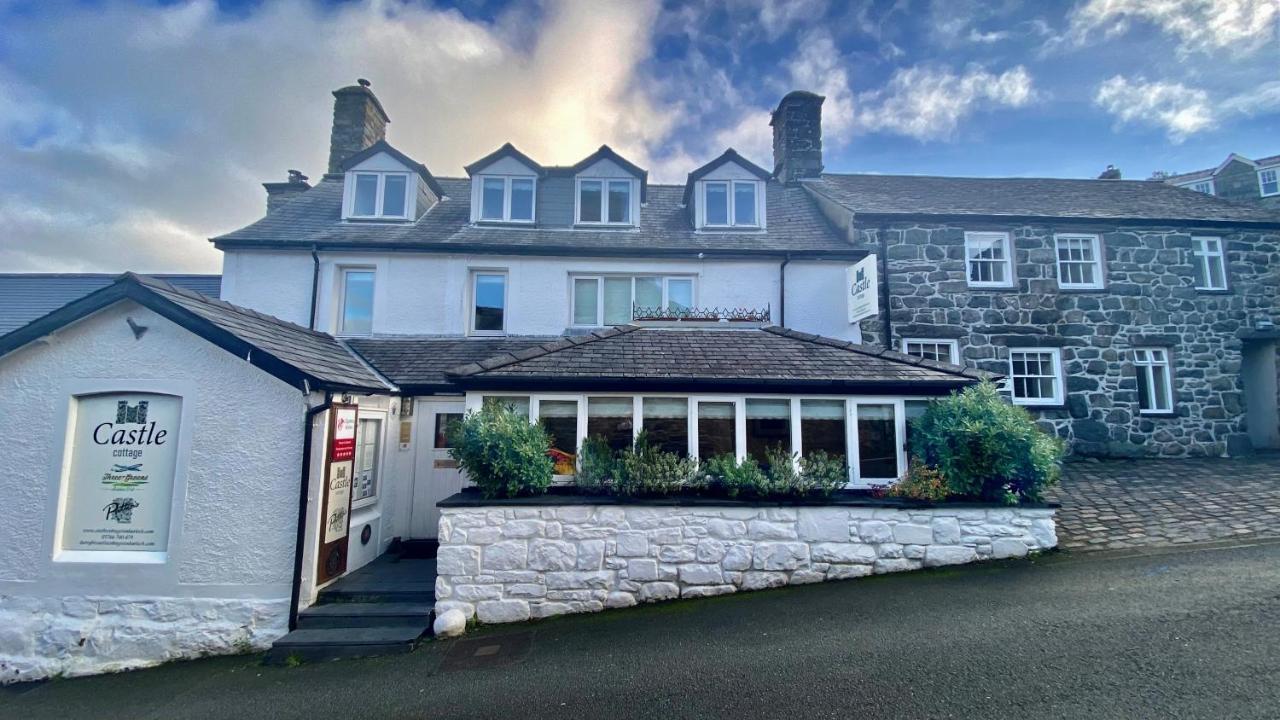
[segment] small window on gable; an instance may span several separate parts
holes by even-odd
[[[624,179],[578,179],[577,184],[577,224],[606,225],[632,225],[632,203],[633,181]]]
[[[479,209],[476,215],[478,220],[488,222],[534,222],[534,204],[535,182],[533,178],[504,176],[480,176]]]
[[[1214,189],[1212,180],[1205,180],[1188,184],[1183,186],[1194,191],[1209,195],[1214,195]]]
[[[742,181],[717,180],[702,182],[703,227],[759,227],[758,195],[760,183],[752,181]]]
[[[1260,192],[1263,197],[1280,194],[1280,168],[1271,168],[1258,171]]]
[[[412,186],[408,173],[372,172],[354,172],[348,185],[348,204],[347,217],[363,219],[408,219],[411,205],[410,190]]]

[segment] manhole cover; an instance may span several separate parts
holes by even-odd
[[[446,654],[441,666],[441,671],[449,671],[500,667],[516,663],[527,657],[531,649],[532,639],[532,632],[525,632],[455,641]]]

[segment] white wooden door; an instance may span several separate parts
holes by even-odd
[[[458,492],[466,483],[455,461],[449,456],[444,433],[448,423],[461,418],[464,412],[464,403],[460,400],[452,401],[419,401],[414,409],[417,416],[415,466],[410,527],[411,539],[437,539],[440,513],[435,503]]]

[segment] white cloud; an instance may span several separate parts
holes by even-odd
[[[1163,32],[1177,37],[1181,53],[1223,51],[1237,55],[1249,54],[1265,46],[1273,46],[1280,17],[1280,4],[1273,0],[1088,0],[1072,10],[1066,38],[1074,44],[1081,44],[1100,34],[1103,38],[1113,38],[1127,33],[1134,21],[1153,24]]]
[[[815,30],[799,40],[799,53],[785,64],[790,78],[790,88],[815,92],[826,97],[823,106],[823,142],[837,146],[848,143],[855,121],[854,99],[848,71],[849,65],[838,50],[829,32],[825,30]]]
[[[904,135],[921,140],[941,140],[950,138],[962,120],[980,110],[995,107],[1023,107],[1037,97],[1030,73],[1022,66],[1017,66],[997,75],[981,67],[970,66],[961,75],[950,69],[927,66],[913,66],[895,71],[884,89],[859,93],[857,123],[861,129]]]
[[[316,179],[325,169],[333,89],[369,77],[391,117],[390,141],[441,175],[459,175],[462,166],[509,140],[542,162],[575,162],[606,141],[643,166],[671,132],[673,117],[639,81],[639,68],[650,52],[657,2],[591,3],[562,0],[534,8],[518,6],[491,23],[469,20],[461,14],[393,0],[365,0],[328,8],[307,0],[277,0],[232,17],[220,12],[213,0],[192,0],[160,9],[115,2],[60,6],[57,12],[8,17],[6,54],[0,64],[0,225],[4,229],[0,266],[13,270],[59,269],[217,271],[220,261],[205,239],[260,218],[266,201],[260,182],[282,178],[286,168],[298,167]]]
[[[1210,129],[1235,117],[1250,116],[1280,107],[1280,81],[1267,82],[1251,90],[1215,101],[1205,89],[1168,81],[1149,81],[1141,77],[1131,79],[1117,75],[1099,84],[1094,96],[1094,103],[1115,117],[1118,123],[1143,125],[1162,128],[1173,143],[1179,144],[1192,135]]]

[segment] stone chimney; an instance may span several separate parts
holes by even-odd
[[[264,183],[263,185],[267,192],[267,213],[270,214],[286,201],[310,189],[307,176],[303,175],[300,171],[290,169],[288,173],[288,179],[284,182]]]
[[[384,139],[389,118],[379,101],[371,90],[369,81],[362,78],[355,85],[344,87],[333,92],[335,99],[330,152],[327,172],[331,174],[340,172],[341,163],[347,158]]]
[[[1113,165],[1108,164],[1103,172],[1098,177],[1098,179],[1109,180],[1118,180],[1122,178],[1121,170]]]
[[[809,91],[792,91],[783,98],[772,114],[770,123],[773,133],[774,174],[781,182],[790,183],[803,179],[819,177],[823,169],[821,127],[821,108],[825,98]]]

